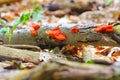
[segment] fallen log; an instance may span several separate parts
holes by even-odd
[[[12,60],[16,60],[20,61],[18,60],[25,62],[30,62],[35,64],[39,64],[40,63],[39,58],[39,52],[31,51],[25,50],[15,49],[7,47],[5,47],[1,45],[0,46],[0,61]]]
[[[19,1],[21,0],[0,0],[0,4],[8,3],[12,2]]]
[[[111,33],[97,32],[96,32],[92,29],[97,26],[96,24],[94,25],[88,24],[90,25],[85,24],[87,25],[71,24],[43,24],[45,25],[41,25],[41,27],[37,32],[37,36],[32,35],[28,32],[32,29],[18,29],[14,31],[14,34],[11,41],[11,44],[19,44],[32,45],[36,45],[41,47],[42,48],[49,48],[53,46],[62,46],[67,44],[76,45],[86,44],[97,45],[115,46],[120,46],[119,41],[120,37],[119,39],[119,35],[120,34],[116,33],[116,29],[113,30],[115,31]],[[57,26],[59,27],[61,32],[66,36],[66,39],[64,40],[58,40],[54,38],[50,38],[46,33],[47,30],[50,30],[56,27]],[[8,44],[8,37],[6,35],[0,34],[0,40],[3,41],[4,44]],[[71,32],[71,28],[74,28],[75,27],[79,28],[79,31],[75,33],[73,32]],[[114,35],[117,34],[117,37]]]
[[[22,80],[20,79],[27,80],[99,80],[97,79],[102,80],[119,80],[119,76],[120,74],[115,77],[115,73],[117,73],[113,70],[113,66],[107,66],[92,64],[87,64],[74,62],[66,61],[58,60],[60,61],[52,61],[45,63],[43,63],[36,68],[30,71],[28,74],[24,75],[24,74],[20,76],[17,76],[20,74],[17,74],[14,78],[14,80]]]

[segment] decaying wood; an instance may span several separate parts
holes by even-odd
[[[64,61],[58,60],[60,61],[52,61],[45,63],[44,63],[40,65],[36,68],[30,71],[31,72],[25,75],[19,76],[21,77],[17,76],[17,75],[19,75],[18,73],[16,76],[15,78],[14,76],[14,80],[22,80],[20,79],[27,80],[99,80],[97,79],[102,80],[117,80],[118,77],[119,80],[119,75],[117,78],[113,77],[116,75],[114,75],[115,73],[112,67],[113,66],[107,66],[92,64],[93,65],[89,64],[85,64],[73,62],[68,61]]]
[[[0,63],[0,67],[6,69],[15,69],[19,67],[21,63],[21,61],[17,61],[13,60],[14,61],[1,61]]]
[[[0,4],[13,2],[17,1],[21,1],[19,0],[0,0]]]
[[[2,46],[8,47],[20,49],[27,49],[31,50],[40,51],[41,50],[40,47],[31,45],[13,45],[9,44],[11,45],[7,44],[5,44]]]
[[[24,74],[28,73],[29,70],[25,71],[27,70],[3,70],[1,71],[0,72],[0,79],[3,80],[13,80],[14,76],[17,74],[19,74],[20,77],[20,74]]]
[[[68,44],[77,45],[85,44],[98,45],[115,46],[120,46],[120,44],[116,42],[120,40],[114,40],[113,36],[114,36],[115,33],[97,33],[93,31],[93,27],[96,27],[96,24],[92,25],[91,24],[87,25],[86,23],[86,25],[72,24],[43,24],[45,25],[41,25],[41,27],[37,32],[37,36],[34,36],[29,33],[30,29],[26,28],[28,29],[19,29],[14,31],[14,34],[11,41],[11,44],[19,44],[32,45],[36,45],[42,47],[47,48],[51,46],[59,46]],[[62,41],[51,38],[48,38],[48,36],[45,32],[45,31],[50,30],[55,27],[58,26],[59,26],[60,29],[66,36],[67,37],[66,40]],[[8,44],[8,39],[6,35],[0,34],[0,40],[1,40],[5,43],[3,44]],[[73,27],[77,27],[80,28],[79,32],[75,33],[71,32],[71,28]]]
[[[39,52],[30,51],[26,50],[15,49],[7,47],[1,46],[0,47],[0,58],[1,62],[3,60],[19,60],[25,62],[33,62],[31,63],[39,64],[40,60],[39,62]]]

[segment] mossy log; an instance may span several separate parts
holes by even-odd
[[[39,64],[40,60],[39,62],[39,54],[40,52],[31,51],[25,50],[16,49],[2,46],[1,44],[0,47],[0,61],[9,60],[19,60],[25,62],[30,62],[35,64]]]
[[[119,36],[118,34],[116,38],[115,33],[116,35],[115,31],[112,33],[104,33],[96,32],[92,29],[98,25],[94,24],[95,25],[91,24],[82,25],[76,24],[43,24],[45,25],[41,25],[41,27],[37,32],[37,36],[34,36],[29,33],[30,30],[32,30],[28,28],[26,29],[18,29],[14,31],[14,34],[11,41],[11,44],[20,44],[31,45],[35,45],[46,48],[54,46],[62,46],[67,44],[76,45],[86,44],[97,45],[114,46],[120,46],[119,41]],[[62,41],[55,39],[51,38],[47,38],[49,37],[46,33],[45,31],[53,29],[54,27],[58,26],[59,26],[60,29],[63,34],[65,34],[66,38],[67,39]],[[8,44],[8,37],[6,35],[0,34],[0,40],[3,41],[4,44]],[[71,32],[71,28],[74,28],[72,27],[76,27],[80,28],[78,32],[76,33]]]

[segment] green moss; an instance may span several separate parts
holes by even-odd
[[[120,34],[120,25],[118,25],[113,28],[116,33],[119,34]]]

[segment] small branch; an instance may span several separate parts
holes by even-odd
[[[27,49],[31,50],[40,51],[41,50],[40,47],[31,45],[15,45],[9,44],[5,44],[2,46],[8,47],[20,49]]]
[[[35,64],[39,64],[40,63],[39,58],[39,56],[40,52],[38,52],[26,50],[17,49],[6,47],[2,45],[0,45],[0,57],[3,58],[7,58],[7,60],[11,59],[9,60],[13,59],[14,60],[19,60],[25,62],[30,62]]]

